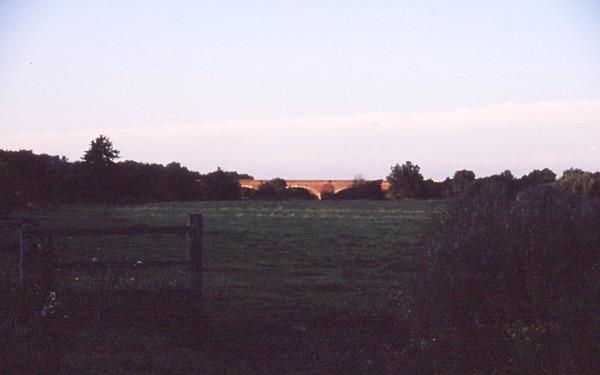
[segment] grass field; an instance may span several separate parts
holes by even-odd
[[[204,289],[206,314],[213,328],[201,348],[189,348],[157,330],[128,333],[102,332],[101,343],[80,344],[78,351],[66,351],[63,367],[68,374],[92,368],[98,373],[196,372],[226,372],[292,373],[299,369],[320,372],[320,365],[334,372],[363,365],[376,370],[371,353],[378,345],[390,348],[383,335],[392,335],[387,318],[402,315],[402,296],[410,293],[414,254],[421,235],[434,210],[443,207],[443,203],[427,201],[405,202],[348,201],[344,202],[202,202],[120,206],[72,206],[39,210],[36,215],[47,229],[122,226],[138,224],[165,225],[183,225],[189,213],[202,213],[204,218]],[[130,261],[157,259],[174,259],[183,256],[184,240],[176,235],[147,235],[92,238],[63,238],[58,244],[62,259],[126,259]],[[169,288],[181,286],[184,279],[184,270],[142,270],[122,274],[117,286],[125,288]],[[98,280],[92,275],[77,271],[61,273],[58,288],[83,289],[96,287]],[[72,343],[91,333],[83,330],[71,337]],[[121,359],[112,360],[115,348],[120,348]],[[346,336],[345,345],[332,336]],[[147,358],[148,351],[157,355],[157,360]],[[323,362],[326,354],[332,362]]]

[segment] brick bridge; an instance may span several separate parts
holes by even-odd
[[[302,188],[307,190],[321,199],[321,194],[325,192],[331,192],[336,193],[352,186],[355,180],[286,180],[287,188]],[[263,183],[270,180],[240,179],[239,181],[242,188],[254,189],[255,190]],[[385,191],[389,189],[389,184],[386,180],[381,183],[382,190]]]

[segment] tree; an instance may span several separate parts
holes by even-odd
[[[0,159],[0,216],[8,212],[11,207],[14,203],[14,188],[13,184],[14,178],[7,162],[5,162]]]
[[[384,197],[381,187],[381,180],[367,181],[361,176],[355,177],[351,186],[336,193],[331,198],[338,200],[357,200],[361,199],[376,200],[383,199]]]
[[[333,184],[329,181],[321,187],[320,195],[322,200],[326,200],[333,199],[335,195],[335,188]]]
[[[241,187],[236,172],[227,172],[218,167],[216,171],[200,176],[199,180],[200,188],[200,198],[204,200],[239,200],[241,196]]]
[[[455,195],[460,195],[464,193],[467,189],[470,184],[475,180],[475,172],[468,170],[460,170],[455,172],[452,183],[453,193]]]
[[[114,164],[114,160],[119,158],[120,151],[113,148],[113,144],[108,137],[103,135],[99,135],[98,137],[90,142],[90,148],[87,150],[82,158],[85,162],[91,165],[100,165],[105,166]]]
[[[579,195],[583,197],[589,197],[593,187],[594,183],[594,177],[591,172],[587,172],[577,168],[571,168],[564,171],[562,177],[558,181],[558,185],[571,192]]]
[[[448,197],[446,196],[451,196],[451,194],[444,195],[445,193],[445,189],[449,191],[451,190],[451,182],[437,182],[430,179],[426,179],[423,184],[423,192],[422,197],[428,199],[440,199]],[[451,181],[448,177],[446,181]]]
[[[535,185],[555,182],[556,178],[556,174],[551,170],[545,167],[543,170],[536,169],[532,171],[527,175],[522,177],[524,184],[528,186],[531,185]]]
[[[254,195],[255,198],[262,199],[284,199],[285,192],[287,187],[287,182],[282,178],[277,177],[268,181],[261,183]]]
[[[600,199],[600,172],[597,172],[593,174],[594,179],[591,186],[588,194],[590,198],[599,199]]]
[[[402,165],[397,164],[391,168],[391,173],[386,177],[390,185],[389,193],[391,197],[396,199],[411,198],[418,198],[422,197],[424,179],[420,172],[420,167],[410,161],[407,161]]]
[[[270,182],[274,188],[275,191],[278,192],[284,192],[287,187],[287,183],[285,179],[277,177],[277,178],[272,179]]]
[[[360,174],[356,175],[355,175],[353,179],[352,187],[360,187],[364,185],[368,181]]]

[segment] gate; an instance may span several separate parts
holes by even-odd
[[[0,228],[15,228],[19,235],[18,254],[18,265],[10,267],[16,271],[16,285],[12,290],[5,285],[1,291],[3,302],[0,307],[3,320],[0,324],[2,340],[6,340],[4,350],[10,350],[7,345],[19,341],[26,341],[21,347],[31,348],[59,334],[49,326],[39,332],[40,322],[58,320],[70,326],[92,321],[108,324],[116,324],[142,320],[177,325],[196,334],[200,333],[203,306],[202,296],[202,214],[191,214],[183,226],[157,226],[139,225],[123,227],[42,230],[37,220],[18,220],[0,221]],[[155,235],[176,235],[185,237],[185,247],[181,249],[180,258],[167,260],[97,259],[64,259],[56,244],[75,239],[97,242],[100,238],[110,239],[118,249],[119,242],[132,236],[151,236]],[[172,288],[116,288],[116,281],[123,273],[130,272],[137,274],[157,269],[170,269],[177,268],[185,277],[183,284]],[[57,286],[57,275],[75,271],[86,273],[100,279],[100,284],[92,288],[70,288],[66,282],[64,287]],[[51,363],[50,357],[57,357],[55,350],[42,343],[46,364]],[[20,355],[2,352],[0,356],[0,361],[8,360]],[[25,355],[33,358],[33,354],[29,353]],[[52,314],[62,314],[58,318]]]

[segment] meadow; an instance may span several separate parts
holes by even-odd
[[[117,331],[101,330],[92,326],[78,330],[68,337],[62,367],[67,374],[92,368],[98,373],[133,373],[193,371],[222,372],[293,372],[301,368],[317,371],[323,366],[332,371],[341,371],[362,366],[376,370],[375,352],[391,347],[382,335],[393,341],[397,333],[391,327],[403,313],[405,297],[411,294],[415,263],[414,256],[423,232],[434,211],[445,207],[442,201],[238,201],[234,202],[198,202],[113,206],[95,205],[43,208],[34,213],[43,229],[96,228],[145,224],[160,226],[183,225],[189,213],[202,213],[204,220],[203,243],[204,272],[203,277],[207,332],[201,344],[192,347],[174,338],[168,330],[128,327]],[[62,260],[120,259],[132,262],[182,258],[185,240],[177,235],[140,235],[87,238],[61,238],[56,244]],[[124,272],[114,286],[118,288],[164,289],[181,287],[185,281],[185,271],[177,268],[162,270],[141,268]],[[63,270],[59,274],[56,288],[59,294],[62,289],[94,289],[102,277],[88,272]]]

